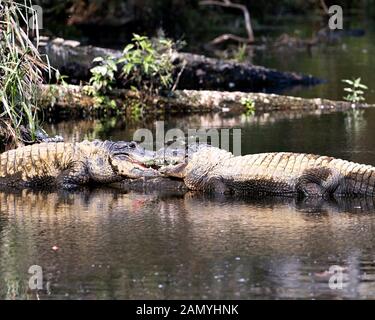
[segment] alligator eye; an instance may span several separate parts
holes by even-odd
[[[136,148],[136,143],[134,142],[130,142],[129,145],[130,148]]]

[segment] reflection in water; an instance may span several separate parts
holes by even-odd
[[[292,199],[271,199],[255,200],[216,198],[189,194],[170,196],[160,194],[118,193],[112,189],[75,194],[53,193],[48,194],[24,192],[18,195],[1,194],[0,233],[0,297],[36,298],[26,290],[29,265],[35,264],[42,265],[51,285],[51,294],[41,293],[41,298],[298,298],[375,298],[375,234],[374,226],[375,220],[373,199],[351,199],[333,202],[317,201],[296,201]],[[224,115],[198,115],[168,118],[166,129],[177,127],[183,129],[240,127],[242,131],[242,154],[272,151],[289,151],[322,154],[375,165],[375,126],[375,109],[339,113],[313,112],[308,114],[295,112],[262,114],[251,117]],[[131,140],[135,130],[143,125],[124,125],[120,121],[100,122],[87,120],[79,123],[62,123],[50,128],[49,133],[63,134],[67,141],[84,139],[81,132],[104,139]],[[345,267],[346,287],[342,290],[330,290],[328,286],[329,275],[327,271],[334,265]],[[145,127],[154,130],[154,123],[149,123]],[[61,248],[55,252],[51,248],[55,245]]]
[[[123,193],[113,190],[93,190],[79,193],[48,193],[23,191],[18,194],[0,193],[0,298],[35,298],[32,292],[27,290],[28,268],[34,264],[43,266],[45,281],[49,281],[49,294],[45,291],[39,292],[40,298],[199,298],[282,298],[375,297],[374,230],[374,199],[351,199],[333,202],[317,201],[299,201],[289,198],[252,200],[189,194],[178,196],[169,196],[157,194]],[[329,290],[327,271],[331,265],[342,265],[348,278],[344,290]],[[54,245],[58,250],[51,250]]]
[[[38,298],[27,286],[30,275],[26,273],[31,265],[41,265],[44,272],[44,286],[50,288],[39,293],[39,298],[45,299],[52,298],[240,298],[375,298],[375,260],[374,199],[352,199],[333,202],[317,201],[296,201],[292,199],[272,199],[254,200],[218,198],[188,194],[182,195],[123,193],[113,190],[98,190],[79,193],[42,193],[22,192],[18,194],[0,193],[0,298]],[[241,127],[242,131],[242,154],[272,151],[289,151],[322,154],[375,165],[375,142],[374,137],[375,109],[341,113],[313,112],[305,114],[295,112],[260,114],[253,117],[226,115],[198,115],[168,118],[166,122],[166,130],[176,127],[184,129]],[[85,138],[96,138],[118,140],[131,140],[135,130],[144,125],[132,125],[113,119],[109,121],[88,120],[77,122],[64,122],[49,127],[49,133],[63,135],[66,141],[79,141]],[[328,286],[329,275],[327,271],[333,264],[345,267],[346,287],[342,290],[330,290]],[[153,130],[154,122],[144,126]],[[53,245],[60,249],[52,250]]]
[[[361,110],[353,110],[345,112],[331,112],[327,110],[317,110],[309,112],[302,112],[298,111],[263,113],[253,116],[222,114],[215,114],[193,115],[181,117],[168,117],[165,122],[165,131],[175,127],[181,129],[188,135],[188,129],[235,128],[242,128],[242,154],[280,151],[310,153],[332,156],[361,163],[375,165],[375,141],[372,137],[375,133],[375,108]],[[140,128],[146,128],[155,133],[155,121],[144,124],[131,124],[125,125],[122,119],[111,119],[109,120],[86,120],[74,122],[63,122],[47,127],[47,132],[52,135],[61,134],[66,141],[81,141],[86,138],[94,138],[118,140],[133,140],[133,133]]]
[[[308,90],[302,87],[290,89],[283,93],[291,95],[309,98],[326,98],[334,100],[340,100],[345,95],[344,90],[345,84],[341,79],[349,79],[355,77],[360,77],[365,84],[370,84],[374,83],[374,74],[368,71],[369,66],[374,65],[374,57],[373,53],[375,48],[375,31],[373,20],[367,20],[362,19],[350,18],[345,22],[349,24],[344,28],[357,27],[366,29],[366,35],[363,37],[343,37],[337,45],[322,45],[316,46],[310,50],[304,50],[300,52],[288,50],[266,50],[257,53],[253,61],[254,64],[261,65],[287,71],[296,70],[305,74],[311,74],[328,81],[324,84],[312,87]],[[313,18],[308,22],[305,17],[298,21],[294,17],[284,24],[287,29],[285,32],[290,34],[304,32],[307,38],[314,28]],[[366,98],[369,103],[375,103],[375,91],[370,89],[366,93]],[[278,21],[277,35],[279,35],[280,29],[280,21]]]

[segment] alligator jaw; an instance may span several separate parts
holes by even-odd
[[[123,155],[120,160],[110,160],[111,164],[114,169],[122,178],[127,179],[135,179],[143,177],[160,177],[161,175],[155,165],[149,165],[146,163],[138,160],[132,157]]]

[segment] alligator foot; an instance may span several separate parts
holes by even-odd
[[[329,168],[314,168],[305,170],[298,180],[296,185],[296,189],[298,194],[306,197],[320,197],[327,198],[331,197],[334,192],[337,188],[339,184],[339,173]]]
[[[44,130],[40,129],[36,130],[35,135],[35,139],[33,139],[32,135],[29,129],[21,125],[20,130],[21,138],[23,142],[27,145],[38,143],[43,143],[43,142],[47,143],[60,142],[64,142],[63,136],[57,135],[53,137],[49,137],[49,136]]]

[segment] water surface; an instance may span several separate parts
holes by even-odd
[[[375,298],[375,212],[373,199],[330,201],[298,201],[294,199],[238,199],[188,194],[142,193],[132,192],[128,193],[107,189],[68,193],[49,193],[24,191],[17,194],[0,193],[0,298],[82,299],[185,298],[222,298],[226,299],[275,298]],[[374,137],[375,110],[369,110],[322,114],[276,113],[247,117],[243,116],[203,115],[168,119],[166,128],[178,126],[183,129],[206,127],[222,128],[235,127],[242,128],[243,153],[271,151],[292,151],[325,154],[375,165]],[[65,122],[48,127],[50,133],[62,132],[68,142],[87,138],[130,139],[137,126],[127,125],[114,119],[108,122],[89,120],[78,122]],[[46,289],[36,294],[27,289],[28,269],[31,265],[42,265]],[[335,265],[342,267],[344,272],[344,289],[331,290],[328,285],[330,267]],[[87,128],[84,135],[77,128]]]
[[[331,43],[323,43],[310,49],[304,48],[296,50],[285,47],[273,50],[268,48],[254,53],[250,60],[255,64],[262,65],[284,71],[297,71],[301,73],[313,75],[327,81],[324,84],[312,87],[307,90],[303,87],[291,88],[283,92],[286,94],[311,98],[317,97],[337,100],[341,100],[346,95],[343,89],[347,86],[342,80],[347,79],[360,78],[369,88],[365,95],[368,103],[375,103],[375,89],[373,85],[375,78],[374,73],[369,71],[375,62],[375,24],[373,19],[362,16],[348,16],[346,11],[344,18],[344,33],[353,30],[365,30],[365,36],[360,37],[346,36],[340,37]],[[277,38],[280,34],[285,33],[293,37],[299,37],[303,39],[310,39],[315,32],[321,28],[318,17],[291,17],[283,19],[282,16],[278,19],[270,19],[274,25],[273,39]],[[263,32],[269,36],[270,30]]]

